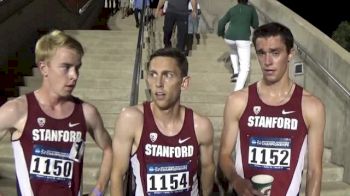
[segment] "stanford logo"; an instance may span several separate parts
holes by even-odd
[[[253,111],[255,115],[259,114],[261,110],[261,106],[254,106],[253,109]]]
[[[46,121],[46,119],[42,117],[38,117],[40,118],[37,118],[37,122],[40,127],[43,127],[45,125]]]
[[[150,139],[153,143],[154,142],[157,140],[158,134],[156,133],[150,133]]]

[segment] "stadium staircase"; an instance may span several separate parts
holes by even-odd
[[[80,72],[80,78],[73,94],[95,105],[101,113],[105,126],[112,137],[115,120],[122,108],[129,105],[132,76],[138,32],[132,15],[122,20],[118,14],[110,19],[109,25],[112,30],[108,31],[96,30],[74,30],[66,32],[75,37],[84,45],[86,53],[83,59],[83,65]],[[188,58],[189,62],[189,74],[191,78],[189,89],[182,94],[181,102],[185,105],[191,107],[199,113],[209,117],[213,124],[215,131],[215,159],[217,163],[220,136],[223,125],[223,111],[226,98],[233,88],[233,83],[230,83],[231,69],[226,57],[228,48],[222,39],[213,34],[201,34],[200,45],[194,44],[194,49]],[[335,196],[350,195],[350,186],[342,182],[343,168],[330,163],[331,149],[325,149],[323,164],[322,196]],[[0,143],[0,192],[5,196],[16,195],[15,172],[13,156],[9,134]],[[92,189],[98,174],[99,165],[102,155],[101,151],[94,143],[92,139],[88,136],[85,156],[83,177],[84,187],[84,193],[88,193]],[[154,25],[154,33],[145,33],[145,38],[152,40],[151,44],[146,44],[143,53],[143,63],[145,63],[148,55],[155,49],[162,47],[162,22],[163,18],[159,18]],[[20,94],[25,94],[39,87],[41,83],[41,78],[38,68],[33,68],[33,76],[25,78],[25,86],[20,87]],[[260,69],[252,48],[252,63],[250,76],[247,83],[253,83],[261,78]],[[139,104],[147,99],[146,83],[142,79],[140,83]],[[215,195],[225,195],[217,191]],[[301,186],[304,190],[305,184]],[[305,174],[303,181],[305,183]]]

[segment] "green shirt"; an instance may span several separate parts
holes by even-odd
[[[259,24],[257,12],[253,6],[239,3],[228,10],[228,11],[222,19],[220,19],[218,26],[218,33],[217,31],[218,36],[225,37],[226,39],[233,40],[249,40],[250,38],[251,32],[250,27],[257,28]],[[225,34],[225,25],[229,22],[230,22],[227,30]]]

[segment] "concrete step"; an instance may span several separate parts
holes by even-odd
[[[343,182],[322,182],[321,188],[321,192],[320,196],[349,196],[350,188],[349,184],[347,184]],[[303,184],[301,188],[301,196],[305,196],[305,185]]]
[[[134,53],[136,53],[136,42],[135,44],[128,43],[126,44],[113,47],[92,47],[91,49],[87,49],[85,54],[94,56],[108,54],[112,55],[117,54]]]
[[[0,177],[0,195],[3,196],[12,196],[17,195],[16,187],[15,184],[16,186],[16,181],[12,179],[9,179]]]
[[[227,93],[219,92],[217,93],[213,92],[213,94],[210,94],[206,91],[184,91],[183,93],[182,91],[182,95],[181,99],[182,103],[192,102],[201,103],[225,103],[226,97],[229,94]]]
[[[127,59],[129,60],[131,59],[135,59],[135,52],[131,52],[133,53],[120,53],[114,54],[112,55],[103,53],[91,54],[88,55],[83,57],[83,63],[89,63],[94,62],[94,65],[99,66],[97,65],[102,64],[106,63],[104,62],[117,63],[119,58],[121,60]]]

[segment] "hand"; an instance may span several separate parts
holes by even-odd
[[[162,9],[158,9],[157,7],[155,14],[155,17],[159,17],[162,16]]]
[[[232,183],[234,188],[234,189],[239,196],[262,196],[264,195],[260,192],[254,189],[251,182],[249,180],[240,178],[238,178]]]
[[[103,196],[103,193],[95,187],[91,192],[89,195],[90,196]]]
[[[194,20],[197,16],[197,15],[196,11],[192,10],[191,15]]]

